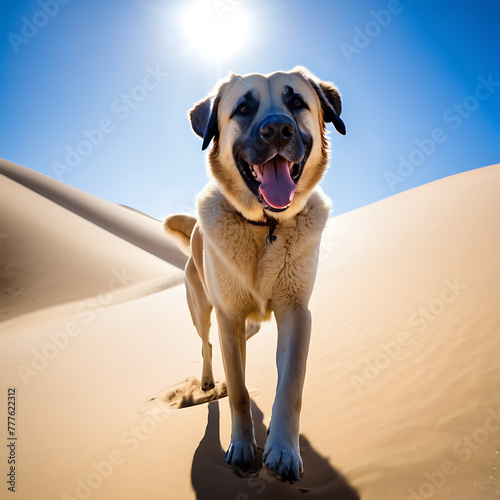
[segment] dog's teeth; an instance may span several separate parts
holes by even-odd
[[[255,164],[251,165],[249,163],[250,170],[252,174],[252,175],[258,182],[262,182],[263,172],[263,165],[259,165]]]

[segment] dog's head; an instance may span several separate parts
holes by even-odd
[[[337,88],[331,83],[320,80],[303,67],[297,67],[289,72],[278,72],[267,75],[253,74],[242,76],[232,74],[218,86],[216,93],[197,103],[189,113],[193,130],[203,139],[202,149],[206,149],[213,140],[213,145],[209,154],[209,165],[211,173],[227,198],[240,213],[250,220],[263,220],[263,211],[270,216],[287,219],[298,213],[305,205],[312,190],[321,179],[327,167],[328,151],[325,123],[331,122],[339,133],[345,134],[345,126],[339,116],[341,112],[341,99]]]

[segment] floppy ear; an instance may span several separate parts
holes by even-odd
[[[218,124],[217,111],[218,103],[220,99],[210,96],[199,102],[190,110],[189,114],[192,127],[195,133],[203,139],[202,150],[206,149],[214,137],[218,137]]]
[[[323,112],[323,118],[326,123],[333,123],[337,131],[343,135],[347,134],[346,133],[345,123],[339,118],[342,110],[341,96],[335,85],[329,82],[319,80],[319,79],[308,70],[300,65],[291,70],[300,74],[306,79],[316,92],[320,100]]]
[[[323,81],[317,83],[321,92],[315,89],[318,94],[323,109],[324,117],[324,121],[327,122],[333,123],[337,131],[343,135],[346,135],[346,129],[344,124],[339,115],[341,114],[342,106],[340,94],[337,88],[331,82],[322,82]]]

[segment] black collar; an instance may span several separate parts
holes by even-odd
[[[246,218],[240,212],[236,211],[237,214],[247,222],[253,225],[260,226],[269,226],[269,232],[266,236],[266,244],[270,243],[272,244],[276,240],[277,236],[273,234],[276,228],[280,221],[277,218],[271,217],[264,213],[265,221],[254,221]]]

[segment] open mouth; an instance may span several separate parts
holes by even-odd
[[[302,172],[302,162],[298,163],[294,163],[279,155],[277,155],[263,164],[250,164],[241,158],[239,160],[240,171],[243,170],[243,177],[252,191],[258,198],[263,208],[276,212],[280,212],[286,210],[292,202],[296,188],[296,184]]]

